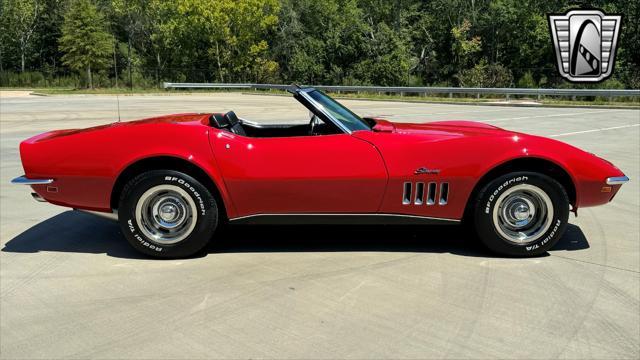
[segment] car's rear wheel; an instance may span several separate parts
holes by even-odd
[[[569,212],[569,203],[568,196],[565,190],[557,181],[543,174],[530,172],[515,172],[498,177],[483,187],[476,198],[474,213],[474,223],[477,234],[485,245],[490,249],[500,254],[512,256],[534,256],[542,254],[553,247],[561,237],[565,230],[567,224]]]
[[[210,191],[194,178],[181,172],[169,170],[154,170],[139,175],[127,183],[122,192],[119,204],[119,222],[124,235],[132,246],[144,254],[160,258],[179,258],[191,256],[204,248],[213,236],[218,220],[218,210],[216,202]]]

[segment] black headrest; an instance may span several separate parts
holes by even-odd
[[[231,125],[223,114],[213,114],[210,118],[210,124],[214,127],[222,129],[227,128],[229,128]]]
[[[224,118],[230,125],[232,127],[238,123],[239,123],[239,120],[237,116],[233,111],[230,111],[224,115]]]

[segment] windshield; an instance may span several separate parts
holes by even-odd
[[[319,90],[314,90],[306,93],[313,99],[327,112],[336,119],[343,124],[344,127],[348,128],[351,132],[359,130],[371,130],[370,126],[362,119],[347,108]]]

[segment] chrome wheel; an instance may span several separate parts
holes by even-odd
[[[174,244],[180,242],[190,235],[196,225],[197,217],[197,210],[195,202],[186,191],[179,187],[174,185],[158,185],[147,190],[138,200],[135,211],[136,219],[138,226],[147,237],[160,244]]]
[[[510,188],[503,193],[496,201],[493,211],[493,223],[498,233],[509,242],[521,245],[528,244],[537,240],[550,228],[554,214],[553,205],[550,198],[543,190],[536,186],[527,184],[521,184]]]

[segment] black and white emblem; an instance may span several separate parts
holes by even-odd
[[[605,15],[601,10],[572,10],[563,15],[549,15],[548,19],[557,61],[557,67],[560,74],[566,79],[573,82],[596,82],[603,81],[612,75],[614,65],[616,49],[622,15]]]
[[[431,174],[432,174],[436,175],[440,173],[440,169],[432,169],[425,167],[420,167],[414,171],[414,175]]]

